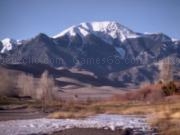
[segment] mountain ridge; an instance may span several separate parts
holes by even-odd
[[[144,32],[146,33],[141,33],[135,32],[131,30],[125,26],[120,24],[120,23],[113,21],[99,21],[94,22],[83,22],[77,25],[70,26],[70,27],[51,37],[47,36],[50,38],[54,38],[55,39],[69,34],[69,36],[74,36],[77,34],[78,34],[85,37],[86,36],[91,33],[95,34],[97,36],[98,34],[94,32],[108,32],[104,34],[110,35],[113,38],[117,38],[117,31],[121,34],[122,38],[122,39],[119,40],[122,41],[122,42],[129,38],[137,38],[143,36],[157,35],[161,35],[165,37],[174,42],[179,41],[178,39],[171,38],[166,35],[165,34],[160,32],[156,33],[150,33]],[[27,41],[25,40],[17,40],[10,38],[6,38],[0,41],[2,43],[3,47],[3,49],[1,49],[1,53],[3,53],[5,52],[13,49],[13,45],[21,45],[23,41]],[[41,34],[47,35],[43,33],[38,33],[34,38],[37,36]],[[124,35],[122,34],[123,32],[128,35]],[[109,34],[108,31],[109,31],[113,32]],[[81,30],[85,29],[84,30],[84,31]],[[107,42],[109,43],[108,40]],[[124,28],[124,32],[123,30]],[[120,31],[122,32],[119,32]]]
[[[96,76],[100,78],[104,78],[108,80],[125,84],[128,83],[138,85],[144,82],[152,82],[158,80],[160,69],[157,63],[166,58],[167,57],[172,57],[173,59],[180,58],[179,54],[180,50],[180,42],[174,40],[168,36],[162,33],[145,34],[133,32],[133,31],[115,22],[102,22],[102,24],[96,24],[97,22],[94,24],[82,23],[79,25],[71,27],[54,37],[50,37],[45,34],[41,33],[37,35],[33,38],[29,40],[21,41],[20,44],[16,44],[13,48],[0,54],[0,64],[11,65],[17,64],[26,66],[31,65],[35,66],[39,63],[44,64],[53,68],[64,67],[68,69],[75,68],[86,70],[92,72]],[[81,30],[79,30],[83,28],[81,26],[85,27],[88,34],[84,36]],[[174,68],[179,69],[180,64],[176,63],[173,66]],[[1,47],[4,47],[3,43]],[[179,73],[179,70],[175,71]],[[99,29],[99,25],[101,25]]]

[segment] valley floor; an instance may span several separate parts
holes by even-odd
[[[153,102],[144,100],[121,100],[123,95],[116,95],[112,98],[100,101],[90,99],[84,102],[83,100],[78,101],[76,100],[56,102],[52,105],[46,108],[48,113],[42,113],[42,108],[41,103],[31,100],[23,100],[7,98],[3,98],[0,102],[0,134],[5,135],[14,135],[41,134],[64,135],[80,135],[86,132],[91,133],[94,135],[105,135],[108,133],[107,135],[111,135],[113,132],[115,135],[119,132],[123,134],[125,132],[137,132],[143,135],[153,135],[158,132],[161,135],[180,135],[180,128],[180,95],[171,95],[173,96],[164,97],[160,100],[154,100]],[[129,92],[128,99],[131,95]]]

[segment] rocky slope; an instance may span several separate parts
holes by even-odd
[[[72,68],[76,68],[86,70],[94,74],[99,78],[103,78],[112,82],[117,82],[125,84],[133,84],[138,85],[145,81],[152,82],[158,79],[160,70],[160,61],[170,56],[174,61],[180,57],[178,53],[180,50],[180,42],[177,40],[175,41],[166,35],[162,33],[144,34],[135,32],[120,24],[116,22],[93,22],[89,23],[82,23],[76,26],[73,26],[54,36],[50,37],[42,33],[29,40],[17,41],[10,39],[2,40],[0,46],[1,52],[0,57],[0,61],[2,65],[6,65],[8,67],[13,67],[15,65],[19,67],[24,66],[29,67],[38,68],[38,64],[47,65],[45,67],[56,68],[62,67],[68,69]],[[179,71],[179,65],[176,61],[173,65],[175,73]],[[178,78],[177,73],[175,78]]]

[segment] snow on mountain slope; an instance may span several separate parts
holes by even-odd
[[[6,38],[1,41],[3,46],[3,47],[0,51],[0,53],[4,53],[11,50],[18,45],[21,45],[21,41],[19,40],[16,41],[16,40],[8,38]]]
[[[115,47],[116,51],[119,53],[122,58],[126,57],[125,56],[126,51],[123,49],[119,47]]]
[[[68,43],[69,41],[68,45],[73,44],[73,41],[71,37],[77,36],[81,38],[84,44],[90,40],[87,40],[86,36],[91,35],[93,35],[97,37],[102,40],[111,45],[114,45],[118,48],[115,48],[117,52],[118,53],[123,57],[125,53],[123,49],[120,46],[122,42],[126,41],[126,39],[137,38],[141,37],[143,38],[147,38],[155,41],[162,42],[174,42],[175,44],[179,44],[179,41],[177,41],[173,39],[162,33],[148,33],[140,34],[142,33],[137,33],[122,25],[114,21],[102,21],[98,22],[88,22],[80,23],[79,25],[75,25],[69,28],[54,36],[52,37],[55,39],[61,37],[65,36],[63,35],[67,35],[70,37]],[[0,53],[4,53],[9,51],[16,47],[16,46],[24,44],[27,40],[18,41],[8,38],[5,39],[1,41],[2,43],[0,49]],[[124,42],[127,44],[129,43]]]
[[[150,38],[154,40],[158,40],[162,42],[170,42],[174,40],[175,39],[171,38],[163,33],[160,32],[152,33],[145,32],[144,35],[144,36],[148,37],[147,36]]]
[[[113,39],[118,39],[122,42],[128,38],[135,38],[140,36],[140,34],[136,33],[124,26],[116,22],[112,21],[113,22],[108,21],[104,21],[102,22],[96,22],[86,23],[82,23],[76,26],[73,26],[67,29],[59,34],[56,35],[52,37],[55,38],[57,38],[65,35],[74,36],[77,34],[78,34],[83,38],[89,34],[93,34],[105,41],[109,43],[112,43]]]

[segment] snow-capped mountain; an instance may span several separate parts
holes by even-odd
[[[126,83],[136,84],[137,85],[145,81],[149,81],[152,82],[158,78],[160,70],[157,63],[169,56],[175,59],[180,59],[180,41],[175,41],[168,36],[162,33],[158,33],[144,34],[135,32],[116,22],[104,21],[106,22],[97,22],[83,23],[69,28],[52,37],[49,37],[42,33],[29,40],[24,40],[20,42],[10,39],[5,39],[0,42],[0,47],[1,51],[0,56],[0,64],[11,66],[15,69],[14,65],[18,65],[19,71],[25,68],[28,72],[36,70],[36,73],[42,70],[37,63],[45,65],[44,68],[50,67],[55,69],[61,67],[68,69],[73,67],[80,69],[87,70],[92,73],[105,83],[108,83],[107,80],[111,81],[112,85],[117,84],[121,84],[126,85]],[[176,63],[175,68],[176,73],[174,74],[177,78],[180,71],[180,64]],[[53,71],[53,75],[57,75],[57,72]],[[88,79],[83,79],[83,81],[88,81]],[[8,53],[9,49],[12,52]]]
[[[65,35],[74,36],[78,35],[82,37],[80,38],[85,38],[87,35],[92,34],[93,34],[105,41],[112,44],[113,40],[116,39],[117,39],[122,42],[126,40],[128,38],[135,38],[140,36],[140,34],[136,33],[124,26],[116,22],[104,21],[103,22],[99,22],[83,23],[80,24],[75,26],[71,26],[71,27],[65,30],[59,34],[58,34],[52,37],[55,38],[57,38]]]
[[[18,45],[21,45],[22,44],[21,41],[12,39],[10,38],[6,38],[1,41],[2,45],[2,48],[0,52],[3,53],[7,52],[13,49]]]

